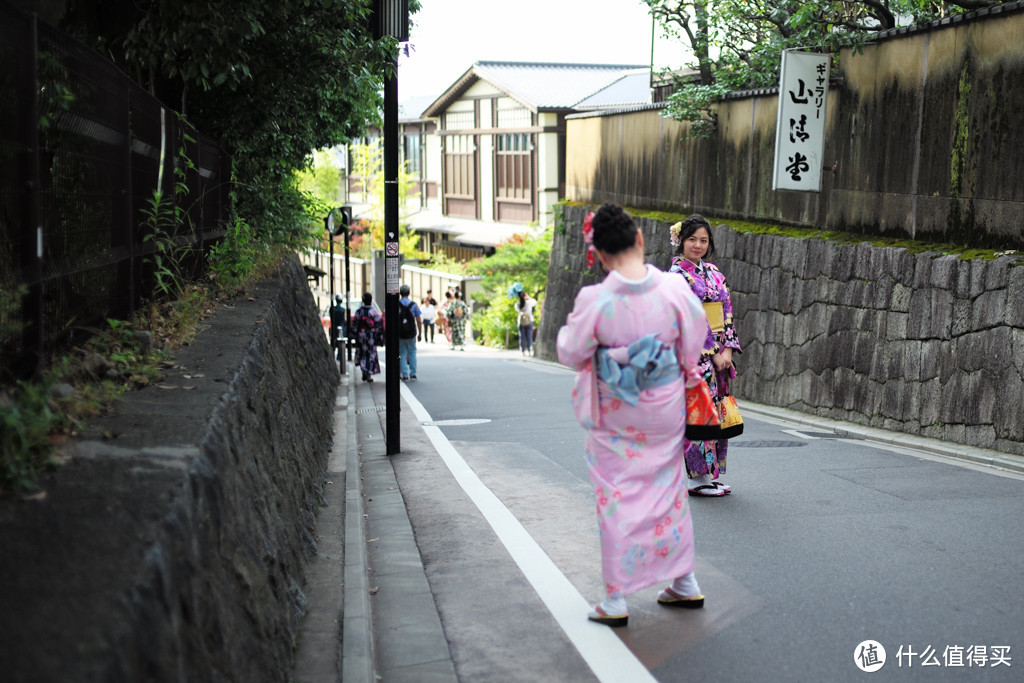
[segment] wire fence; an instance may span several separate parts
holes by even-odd
[[[223,237],[229,206],[230,157],[215,140],[192,131],[177,116],[100,55],[59,30],[37,21],[35,16],[0,3],[0,375],[7,378],[31,375],[49,355],[65,351],[109,318],[126,319],[156,291],[161,273],[157,264],[161,246],[173,248],[183,274],[190,277],[202,272],[206,248]],[[158,190],[165,202],[156,210],[153,202]]]

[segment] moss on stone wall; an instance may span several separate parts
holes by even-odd
[[[825,240],[840,244],[854,244],[867,243],[873,246],[902,248],[913,254],[935,251],[936,255],[955,255],[964,260],[993,260],[1001,256],[1017,254],[1015,250],[1003,250],[976,248],[969,245],[950,242],[934,242],[877,236],[868,236],[864,234],[776,224],[721,219],[707,214],[707,218],[712,225],[726,224],[734,230],[741,233],[775,235],[812,240]],[[649,211],[623,207],[635,219],[647,219],[668,225],[683,220],[690,214],[684,213]],[[585,207],[586,203],[563,201],[559,205]],[[566,223],[562,218],[560,234],[564,234]],[[1024,252],[1017,264],[1024,265]],[[563,216],[559,209],[558,216]]]

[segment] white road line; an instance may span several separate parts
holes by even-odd
[[[639,683],[656,680],[622,641],[607,627],[588,621],[585,615],[592,607],[577,590],[502,502],[478,477],[437,426],[423,425],[424,431],[454,477],[480,511],[545,605],[598,679],[612,683],[627,681]],[[405,385],[401,385],[401,394],[422,424],[432,422],[430,415]]]
[[[785,433],[801,438],[809,440],[819,440],[819,438],[804,433],[794,429],[782,429],[781,432]]]

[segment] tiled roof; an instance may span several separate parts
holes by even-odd
[[[601,109],[616,107],[631,106],[651,103],[652,99],[651,94],[650,71],[645,68],[623,74],[613,82],[576,103],[574,108],[578,110]]]
[[[499,88],[532,109],[572,109],[580,101],[613,84],[629,73],[641,69],[647,69],[647,65],[539,63],[522,62],[478,61],[454,84],[427,108],[424,115],[438,115],[455,99],[477,79],[482,79]]]

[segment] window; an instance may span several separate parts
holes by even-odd
[[[403,157],[406,165],[405,167],[407,172],[413,174],[418,174],[420,171],[420,157],[421,141],[418,134],[403,135]]]
[[[496,187],[498,199],[530,202],[532,198],[532,135],[524,133],[508,133],[496,135]]]
[[[475,194],[475,148],[472,135],[451,135],[444,138],[445,149],[444,192],[447,197],[462,198],[473,198]]]

